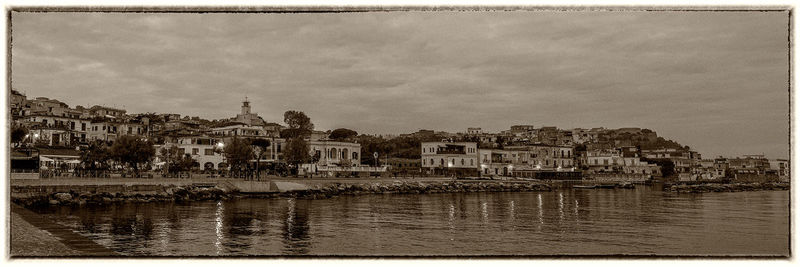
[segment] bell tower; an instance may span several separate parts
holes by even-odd
[[[243,115],[250,114],[251,110],[249,103],[250,103],[247,98],[246,96],[242,106],[241,113]]]

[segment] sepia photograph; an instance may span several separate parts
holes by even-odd
[[[9,259],[114,258],[394,258],[656,258],[791,259],[793,243],[791,192],[793,7],[631,7],[580,6],[428,7],[165,7],[6,7],[6,160],[5,249]]]

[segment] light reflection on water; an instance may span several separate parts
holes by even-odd
[[[245,199],[213,202],[129,204],[78,208],[63,207],[38,211],[100,243],[126,255],[165,255],[182,256],[205,255],[532,255],[660,254],[667,255],[787,255],[789,251],[789,191],[767,191],[692,195],[667,193],[645,187],[628,190],[567,190],[548,192],[436,194],[424,195],[379,195],[345,196],[321,200],[271,199]]]
[[[214,244],[216,249],[216,254],[219,255],[223,253],[222,241],[224,237],[222,231],[223,227],[224,211],[223,201],[219,201],[216,206],[215,219],[215,231],[216,235]]]

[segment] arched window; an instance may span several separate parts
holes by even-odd
[[[470,166],[474,166],[474,163],[473,159],[470,159]]]
[[[462,166],[465,165],[465,159],[462,158],[461,160],[461,164]]]
[[[444,160],[445,159],[441,159],[440,162],[443,167],[445,165]]]
[[[430,159],[430,165],[433,166],[434,164],[434,159]]]

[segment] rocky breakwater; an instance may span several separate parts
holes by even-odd
[[[99,191],[86,191],[78,189],[73,189],[63,192],[47,192],[43,194],[30,194],[22,196],[12,197],[12,201],[18,204],[25,206],[56,205],[76,205],[80,206],[89,204],[100,205],[119,203],[175,202],[211,200],[224,200],[235,196],[236,191],[223,187],[178,186],[169,185],[167,186],[160,186],[147,191],[121,190],[117,192]]]
[[[314,199],[322,199],[342,195],[381,194],[418,194],[441,193],[480,192],[514,192],[537,191],[549,191],[554,190],[552,186],[547,184],[530,182],[519,183],[499,182],[464,182],[400,182],[388,183],[376,182],[351,184],[335,183],[317,185],[310,189],[281,192],[278,196],[287,197]]]
[[[790,183],[782,183],[774,182],[772,183],[741,183],[721,184],[717,183],[695,184],[684,184],[668,186],[664,186],[664,191],[668,191],[682,193],[695,193],[718,192],[733,192],[750,191],[773,190],[786,190],[790,189]]]

